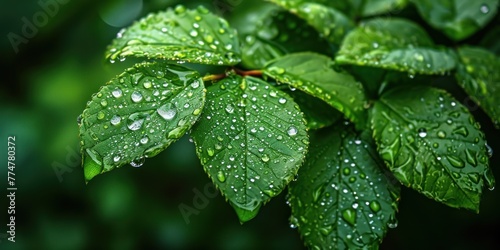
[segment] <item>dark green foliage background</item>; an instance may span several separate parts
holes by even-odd
[[[42,8],[34,1],[1,1],[0,6],[0,68],[1,72],[0,113],[0,249],[86,249],[90,248],[123,249],[152,248],[175,249],[190,249],[196,247],[216,249],[304,249],[297,230],[289,228],[288,219],[290,212],[283,194],[266,205],[255,219],[241,226],[232,208],[226,203],[221,195],[209,200],[208,206],[190,218],[190,223],[186,224],[178,208],[181,202],[193,207],[194,189],[202,191],[210,182],[196,157],[194,145],[185,137],[154,158],[148,160],[141,169],[126,167],[96,178],[86,187],[80,163],[78,129],[76,121],[90,95],[106,82],[133,62],[128,61],[120,65],[103,64],[103,51],[120,29],[106,24],[98,14],[106,8],[117,10],[123,0],[93,1],[73,0],[64,5],[28,43],[19,45],[19,53],[15,53],[6,36],[10,31],[20,35],[23,15],[29,19]],[[492,191],[484,190],[479,215],[463,210],[453,209],[429,199],[411,190],[403,188],[398,214],[399,226],[389,231],[380,249],[495,249],[500,243],[495,231],[500,225],[500,187]],[[202,3],[213,12],[220,3],[229,7],[222,15],[238,28],[245,28],[246,20],[239,19],[247,11],[259,8],[255,1],[244,1],[233,9],[231,5],[241,1],[212,0],[198,1],[145,0],[140,15],[128,19],[134,20],[150,12],[160,10],[181,2],[188,7],[194,7]],[[16,200],[16,244],[10,243],[4,237],[7,220],[6,182],[7,178],[6,155],[6,140],[11,134],[17,137],[16,176],[18,190]],[[482,125],[490,146],[496,151],[490,164],[495,176],[500,176],[500,131],[494,129],[490,119],[478,107],[471,112]],[[408,8],[396,15],[406,16],[418,21],[438,44],[452,42],[422,22],[415,8]],[[448,89],[464,104],[473,104],[457,86],[450,89],[452,76],[443,76],[439,83],[434,84]],[[499,14],[487,27],[464,42],[474,45],[500,22]],[[52,167],[58,163],[65,165],[71,172],[64,173],[60,183]],[[495,48],[494,40],[490,39],[491,47]]]

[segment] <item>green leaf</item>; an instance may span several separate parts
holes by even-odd
[[[500,128],[500,84],[500,58],[488,51],[481,48],[471,47],[462,47],[458,49],[458,54],[461,60],[456,75],[459,85],[465,90],[472,100],[480,106],[491,118],[497,128]]]
[[[258,23],[256,30],[249,34],[245,35],[242,41],[242,62],[246,67],[256,69],[263,68],[268,61],[279,57],[288,53],[303,51],[308,51],[326,54],[332,54],[330,47],[326,41],[320,37],[317,31],[315,30],[303,20],[296,16],[286,11],[276,11],[271,13]]]
[[[300,0],[270,0],[270,1],[279,5],[300,17],[315,29],[330,42],[339,45],[343,38],[348,31],[354,28],[354,23],[343,13],[333,8],[317,3],[307,2]]]
[[[416,6],[420,14],[431,26],[444,32],[449,37],[457,41],[467,38],[485,26],[496,14],[499,1],[495,0],[469,1],[471,0],[411,0]]]
[[[270,62],[264,70],[265,74],[275,79],[279,82],[286,83],[292,86],[324,101],[341,112],[358,126],[358,128],[363,128],[366,122],[366,116],[364,107],[366,100],[362,85],[358,82],[350,75],[346,73],[336,71],[332,69],[333,63],[330,58],[322,55],[307,52],[301,53],[290,54]]]
[[[313,249],[357,249],[376,248],[383,238],[389,227],[394,227],[398,224],[395,215],[399,198],[399,186],[395,180],[381,168],[383,164],[379,159],[372,144],[359,138],[353,131],[351,127],[341,124],[318,131],[311,136],[311,146],[304,165],[300,168],[297,181],[290,184],[289,191],[289,201],[292,211],[291,222],[293,227],[297,227],[308,248]]]
[[[290,95],[299,106],[304,115],[308,129],[317,129],[332,125],[334,123],[342,118],[342,113],[341,113],[333,108],[325,102],[301,91],[293,88],[288,88],[288,90],[284,89],[285,92]]]
[[[251,77],[242,78],[236,75],[224,79],[208,88],[207,101],[202,117],[193,130],[192,134],[196,147],[197,154],[206,172],[221,192],[235,209],[241,222],[245,222],[255,216],[260,206],[279,194],[294,177],[303,161],[308,147],[308,138],[303,116],[295,102],[288,95],[259,79]]]
[[[339,64],[351,64],[361,66],[369,66],[386,69],[408,72],[411,74],[441,74],[454,68],[456,60],[454,54],[444,49],[436,48],[427,33],[420,27],[416,24],[408,20],[397,18],[385,19],[379,18],[370,20],[348,34],[345,39],[335,59]]]
[[[365,16],[370,16],[377,15],[393,11],[398,11],[403,8],[408,4],[408,0],[365,0],[361,10],[361,15],[367,17]]]
[[[494,53],[498,56],[500,56],[500,40],[497,38],[500,37],[500,26],[496,26],[491,29],[484,37],[480,42],[480,46],[485,48]]]
[[[134,166],[142,165],[145,159],[156,155],[185,134],[188,129],[196,122],[203,107],[205,99],[205,91],[202,80],[198,73],[181,66],[162,63],[144,63],[136,65],[110,81],[94,95],[81,116],[80,125],[80,133],[82,146],[83,162],[86,181],[88,181],[97,175],[130,163]]]
[[[154,14],[151,14],[118,33],[117,37],[108,48],[106,54],[106,58],[113,62],[116,60],[123,60],[127,57],[133,57],[159,59],[182,61],[194,63],[217,65],[234,65],[240,62],[240,55],[239,44],[235,30],[231,29],[226,21],[208,12],[208,10],[201,6],[194,10],[186,10],[184,6],[179,5],[174,10],[172,9]]]
[[[375,104],[371,113],[373,136],[378,146],[378,151],[389,168],[401,183],[414,189],[433,199],[452,207],[466,208],[478,212],[484,181],[490,189],[494,186],[494,179],[488,166],[489,162],[484,136],[477,123],[467,109],[444,91],[428,87],[412,87],[408,88],[397,88],[384,94]]]

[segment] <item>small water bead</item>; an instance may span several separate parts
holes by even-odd
[[[490,10],[488,6],[489,5],[484,4],[482,5],[481,5],[480,9],[481,13],[486,14],[488,14]]]
[[[136,91],[134,91],[131,95],[131,97],[132,101],[138,103],[136,102],[140,102],[143,98],[142,94],[140,92]]]
[[[143,157],[140,158],[131,162],[130,163],[131,166],[137,168],[143,166],[144,162],[145,162],[145,158]]]
[[[427,136],[427,132],[425,128],[422,128],[418,130],[418,133],[419,137],[423,138]]]
[[[147,89],[151,88],[152,87],[152,83],[148,81],[147,81],[143,83],[143,87]]]
[[[281,98],[277,101],[281,104],[284,104],[288,101],[284,98]]]
[[[123,93],[121,89],[118,88],[112,91],[112,95],[116,98],[117,98],[121,97]]]
[[[298,132],[297,128],[293,126],[291,126],[290,128],[289,126],[288,132],[287,130],[288,135],[293,136],[295,136]]]
[[[100,111],[99,111],[97,115],[97,119],[102,120],[105,116],[104,112]]]
[[[141,138],[140,141],[141,144],[145,144],[148,143],[149,139],[146,135],[145,137]]]
[[[100,102],[102,107],[106,107],[107,105],[107,101],[105,100],[103,100]]]
[[[115,156],[113,159],[114,162],[118,162],[121,158],[120,156]]]
[[[111,124],[116,126],[116,125],[120,124],[121,120],[121,117],[117,115],[115,115],[111,118],[110,122]]]

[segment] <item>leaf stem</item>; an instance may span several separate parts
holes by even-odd
[[[263,72],[262,70],[252,70],[246,71],[235,68],[232,68],[229,72],[218,74],[207,75],[202,78],[202,79],[204,82],[209,81],[215,81],[220,80],[230,75],[231,73],[231,71],[241,76],[255,76],[259,77],[262,76]]]
[[[262,76],[262,70],[253,70],[245,71],[235,68],[232,69],[238,74],[242,76]]]
[[[214,81],[222,79],[226,77],[227,75],[224,73],[220,74],[216,74],[204,76],[202,79],[204,82],[209,81]]]

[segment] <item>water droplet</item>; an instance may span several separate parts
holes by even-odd
[[[424,59],[423,55],[419,53],[415,53],[414,56],[415,60],[422,62]]]
[[[141,101],[143,97],[141,93],[137,91],[134,91],[131,96],[132,101],[138,103],[136,102],[140,102]]]
[[[115,115],[111,118],[110,122],[111,124],[116,126],[116,125],[120,124],[121,120],[121,117],[117,115]]]
[[[457,156],[451,155],[447,155],[446,157],[448,161],[449,161],[451,165],[457,168],[463,168],[465,165],[463,161],[459,158]]]
[[[197,80],[195,80],[192,84],[191,82],[191,87],[194,89],[198,88],[200,86],[200,82]]]
[[[268,162],[270,159],[268,155],[266,154],[264,154],[261,159],[263,162]]]
[[[485,171],[484,173],[484,177],[487,186],[490,191],[493,191],[495,187],[495,182],[496,182],[492,172],[490,168],[489,170]]]
[[[288,135],[293,136],[295,136],[298,132],[297,128],[293,126],[291,126],[290,128],[289,126],[288,132],[287,130]]]
[[[207,149],[207,154],[210,156],[214,156],[215,153],[214,149],[210,148]]]
[[[234,108],[231,104],[227,104],[226,108],[225,109],[227,113],[232,114],[234,112]]]
[[[319,186],[318,188],[314,190],[312,194],[313,196],[313,202],[317,202],[320,199],[321,195],[324,191],[325,187],[323,186]]]
[[[157,113],[166,120],[171,120],[175,117],[176,113],[177,113],[174,105],[170,103],[166,103],[168,104],[163,105],[157,109]]]
[[[175,13],[177,14],[181,14],[185,12],[186,10],[186,8],[182,5],[177,5],[175,8]]]
[[[490,10],[489,9],[488,5],[484,4],[482,4],[480,8],[481,13],[486,14],[488,14]]]
[[[147,81],[143,83],[143,87],[147,89],[151,88],[152,87],[152,83],[148,81]]]
[[[485,148],[486,146],[488,156],[491,158],[493,155],[493,150],[486,142],[485,144]]]
[[[143,157],[140,158],[135,160],[131,162],[130,161],[130,165],[133,167],[137,167],[136,168],[140,167],[144,164],[145,160],[145,158]]]
[[[112,95],[116,98],[118,98],[122,96],[122,90],[118,88],[112,91]]]
[[[391,216],[388,223],[388,227],[393,229],[397,227],[398,225],[398,221],[394,215],[391,215]]]
[[[373,202],[372,200],[369,204],[370,209],[375,213],[376,213],[381,210],[381,206],[379,202],[375,200]]]
[[[284,98],[280,98],[279,101],[280,104],[284,104],[288,101]]]
[[[101,120],[101,118],[102,120],[105,116],[104,112],[100,111],[99,111],[97,115],[97,119]]]
[[[446,133],[443,131],[438,131],[437,136],[440,138],[445,138],[446,137]]]
[[[218,171],[217,175],[217,179],[222,183],[225,182],[226,178],[225,174],[221,171]]]
[[[80,126],[82,123],[82,115],[80,114],[77,118],[77,124]]]
[[[349,175],[351,172],[350,168],[348,167],[344,168],[343,171],[344,175]]]
[[[331,225],[329,226],[323,227],[319,229],[320,233],[325,236],[329,236],[332,231],[333,231],[333,227]],[[320,249],[319,247],[318,249]]]
[[[102,100],[101,102],[101,106],[104,107],[108,106],[107,105],[107,101],[106,100]]]
[[[473,166],[474,167],[478,166],[477,165],[476,151],[475,153],[475,151],[470,149],[467,149],[465,150],[467,162]]]
[[[375,42],[373,44],[372,42],[372,47],[376,49],[377,48],[379,47],[379,44]]]
[[[453,133],[456,134],[463,135],[461,136],[467,137],[469,133],[468,129],[466,127],[462,126],[460,126],[453,130]]]
[[[144,144],[148,143],[149,139],[148,136],[144,136],[144,137],[140,139],[140,143],[143,144]]]
[[[120,156],[115,156],[113,159],[114,162],[118,162],[121,158]]]
[[[198,34],[199,33],[195,30],[191,30],[189,34],[193,37],[196,37]]]
[[[427,132],[425,128],[420,128],[418,131],[418,135],[422,138],[426,137],[427,136]]]
[[[356,222],[356,212],[355,210],[351,208],[346,208],[342,213],[342,218],[348,223],[352,226],[354,226]]]

